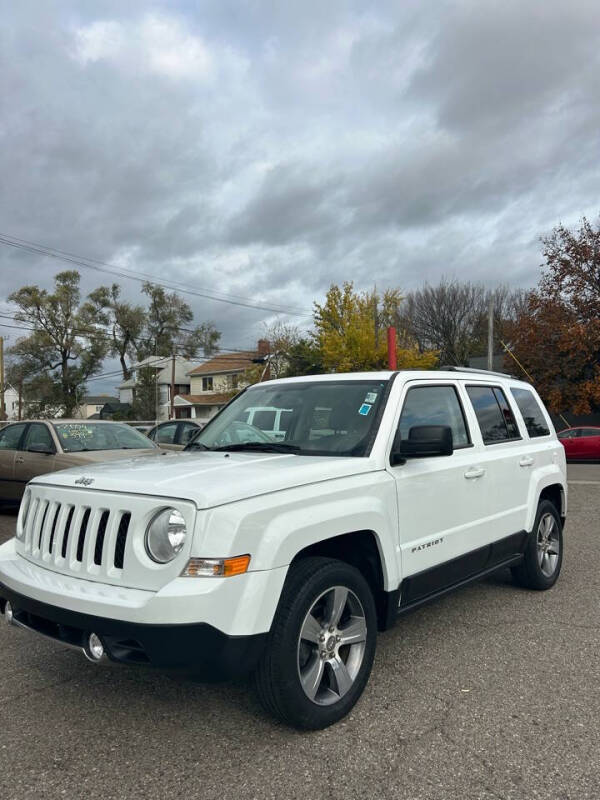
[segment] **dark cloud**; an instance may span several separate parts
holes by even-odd
[[[537,281],[540,237],[560,220],[571,225],[583,214],[596,218],[600,183],[600,108],[598,83],[600,23],[595,3],[524,0],[485,4],[470,1],[429,4],[368,3],[357,0],[240,3],[235,0],[208,0],[200,6],[186,2],[59,2],[40,4],[29,1],[5,6],[0,37],[0,229],[6,233],[212,291],[254,298],[257,302],[309,309],[333,281],[354,280],[358,286],[394,284],[409,288],[444,275],[528,285]],[[227,345],[250,346],[268,314],[189,297],[198,319],[214,319]],[[60,263],[3,248],[0,252],[0,297],[30,280],[49,286]],[[84,292],[113,278],[82,270]],[[139,303],[140,284],[124,280],[124,294]]]

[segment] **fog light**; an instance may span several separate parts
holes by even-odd
[[[97,662],[103,658],[104,654],[104,647],[100,638],[97,634],[91,633],[88,638],[84,651],[86,656],[90,661]]]
[[[5,605],[4,613],[7,624],[12,624],[14,615],[11,603],[8,600]]]

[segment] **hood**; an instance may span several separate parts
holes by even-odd
[[[77,488],[75,481],[84,477],[94,480],[87,488],[95,490],[169,497],[191,500],[200,510],[276,491],[372,471],[377,467],[370,458],[307,456],[299,456],[291,454],[276,454],[205,452],[169,452],[156,459],[145,457],[68,469],[37,478],[32,482]]]
[[[79,465],[94,464],[96,463],[129,460],[140,457],[159,456],[165,452],[158,448],[142,448],[140,449],[103,450],[80,452],[68,452],[60,455],[60,463],[69,466],[75,467]]]

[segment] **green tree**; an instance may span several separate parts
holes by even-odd
[[[319,374],[326,372],[322,357],[322,353],[318,343],[314,338],[304,337],[292,344],[287,353],[287,362],[282,377],[291,377],[295,376]]]
[[[106,329],[110,338],[109,355],[119,359],[124,380],[128,380],[131,375],[131,368],[127,362],[134,360],[146,323],[146,313],[143,307],[138,305],[133,305],[121,299],[121,288],[117,283],[109,287],[103,285],[89,294],[89,309],[97,321]]]
[[[81,304],[79,272],[66,271],[55,275],[53,292],[41,289],[36,285],[25,286],[9,296],[9,300],[19,306],[14,318],[32,327],[33,331],[29,336],[19,339],[9,353],[18,364],[17,370],[23,376],[24,397],[29,408],[33,405],[39,415],[52,415],[58,412],[71,417],[83,394],[86,380],[99,371],[108,349],[106,338],[96,333],[96,318],[88,302]]]
[[[148,297],[149,301],[143,334],[138,338],[136,345],[137,355],[140,359],[152,355],[165,356],[175,352],[188,358],[195,358],[201,352],[206,358],[214,353],[221,336],[212,322],[203,323],[189,330],[184,329],[193,322],[193,312],[189,304],[174,292],[170,293],[160,286],[147,282],[143,286],[143,293]]]
[[[375,293],[355,292],[352,283],[348,282],[341,287],[334,285],[330,287],[323,305],[314,304],[315,339],[319,348],[323,365],[326,371],[347,372],[387,368],[387,339],[384,330],[389,326],[397,326],[400,315],[401,293],[396,289],[388,289],[380,296]],[[432,368],[437,362],[437,353],[433,351],[420,351],[414,342],[403,336],[397,348],[397,362],[399,368]]]
[[[148,366],[137,369],[137,379],[132,406],[132,418],[140,420],[153,420],[156,416],[156,399],[157,395],[156,374],[156,370]]]

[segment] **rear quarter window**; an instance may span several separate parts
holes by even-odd
[[[541,408],[533,393],[527,389],[517,388],[511,388],[511,393],[513,396],[525,423],[528,433],[531,438],[549,435],[550,431]]]

